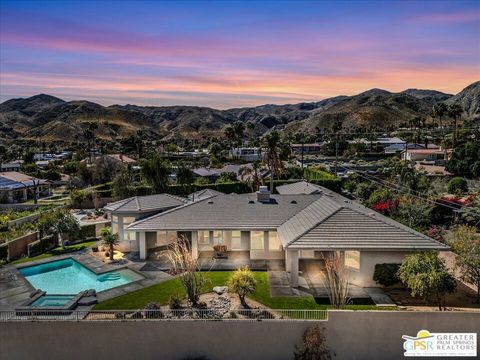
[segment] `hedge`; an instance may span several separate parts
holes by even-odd
[[[399,282],[400,280],[397,274],[401,264],[393,263],[384,263],[382,264],[376,264],[373,277],[373,280],[382,285],[386,286],[390,286],[395,284]]]
[[[28,244],[28,257],[30,257],[43,253],[56,247],[58,242],[57,237],[52,235],[50,235],[45,237]]]
[[[8,244],[5,243],[0,245],[0,261],[7,261],[8,257]]]

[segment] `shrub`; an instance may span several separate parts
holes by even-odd
[[[170,296],[169,301],[169,308],[174,310],[182,308],[181,307],[181,303],[182,299],[181,298],[178,294],[174,294]]]
[[[449,181],[447,186],[448,190],[449,193],[454,194],[460,194],[468,192],[468,184],[466,180],[464,178],[460,177],[454,177]]]
[[[149,302],[144,308],[144,312],[145,318],[163,318],[163,314],[160,310],[160,306],[158,303],[154,302]]]
[[[58,242],[57,237],[53,235],[49,235],[42,238],[31,243],[27,246],[28,257],[30,257],[43,253],[56,247]]]
[[[306,329],[302,337],[302,346],[295,346],[294,357],[295,360],[331,360],[331,352],[327,346],[325,336],[323,332],[318,325],[314,325]]]
[[[249,293],[253,293],[256,289],[257,284],[253,272],[247,267],[243,267],[236,270],[230,277],[228,281],[228,286],[230,291],[236,293],[239,297],[242,306],[247,307],[245,300],[245,298]]]
[[[400,269],[400,264],[392,263],[384,263],[382,264],[376,264],[373,277],[373,280],[380,284],[384,286],[390,286],[395,284],[399,282],[400,280],[397,274],[399,267]]]

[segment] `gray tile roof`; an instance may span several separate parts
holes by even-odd
[[[154,194],[156,195],[138,196],[125,199],[112,203],[107,204],[104,208],[107,210],[117,213],[138,213],[169,209],[183,205],[187,202],[187,199],[181,197],[168,194]]]
[[[194,192],[187,196],[190,201],[197,201],[213,197],[219,195],[223,195],[224,193],[211,189],[205,189]]]
[[[36,185],[44,185],[49,183],[49,181],[43,179],[39,179],[19,172],[12,171],[10,172],[0,172],[0,190],[6,191],[11,190],[22,189],[28,187],[32,187]]]
[[[282,185],[277,187],[276,189],[279,194],[318,194],[324,192],[331,192],[331,191],[323,187],[305,181],[301,181],[295,183]]]
[[[130,225],[128,229],[142,231],[171,230],[210,230],[214,229],[237,230],[260,230],[277,229],[284,248],[301,249],[334,249],[409,250],[447,250],[448,247],[395,221],[329,190],[322,188],[322,194],[271,195],[272,201],[266,204],[256,201],[256,194],[241,194],[219,195],[190,203],[136,222]]]
[[[318,196],[296,195],[272,195],[271,203],[263,203],[256,201],[256,194],[230,194],[228,195],[221,195],[191,203],[131,224],[128,229],[137,230],[186,230],[209,229],[230,229],[234,230],[249,229],[275,229],[290,218],[319,198]]]

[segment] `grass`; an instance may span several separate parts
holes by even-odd
[[[167,305],[170,297],[176,294],[184,298],[186,294],[178,277],[165,282],[148,287],[101,302],[95,306],[94,310],[122,310],[141,309],[149,302],[156,302],[162,305]],[[271,297],[267,272],[263,271],[253,272],[257,281],[257,291],[248,297],[272,309],[309,309],[324,310],[332,307],[328,305],[321,305],[316,303],[313,297],[309,296],[299,297]],[[232,271],[211,271],[204,274],[210,281],[202,288],[203,292],[210,292],[213,286],[221,286],[225,285]],[[355,310],[374,310],[379,308],[374,305],[347,305],[346,309]]]
[[[88,241],[90,242],[85,242],[77,244],[65,246],[64,248],[60,247],[55,248],[45,253],[32,257],[27,257],[16,260],[11,262],[11,264],[19,264],[28,262],[42,259],[51,257],[56,255],[60,255],[77,251],[82,250],[95,244],[98,241]]]

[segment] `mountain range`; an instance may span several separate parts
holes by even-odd
[[[480,121],[480,81],[476,81],[455,95],[447,94],[433,90],[408,89],[402,92],[394,93],[380,89],[372,89],[353,96],[338,96],[316,102],[281,105],[269,105],[223,110],[193,106],[160,106],[114,105],[106,107],[89,101],[65,101],[53,96],[42,94],[26,98],[10,99],[0,104],[0,138],[29,139],[41,139],[47,141],[82,141],[83,130],[92,122],[96,122],[98,126],[97,135],[106,139],[117,139],[129,136],[141,130],[145,133],[160,139],[165,139],[182,137],[195,138],[221,135],[224,127],[237,121],[252,123],[253,133],[260,135],[274,128],[290,132],[304,131],[311,132],[318,128],[329,128],[336,123],[341,123],[344,128],[361,128],[393,129],[407,123],[416,116],[429,117],[435,104],[443,102],[447,104],[460,104],[464,110],[463,117]]]

